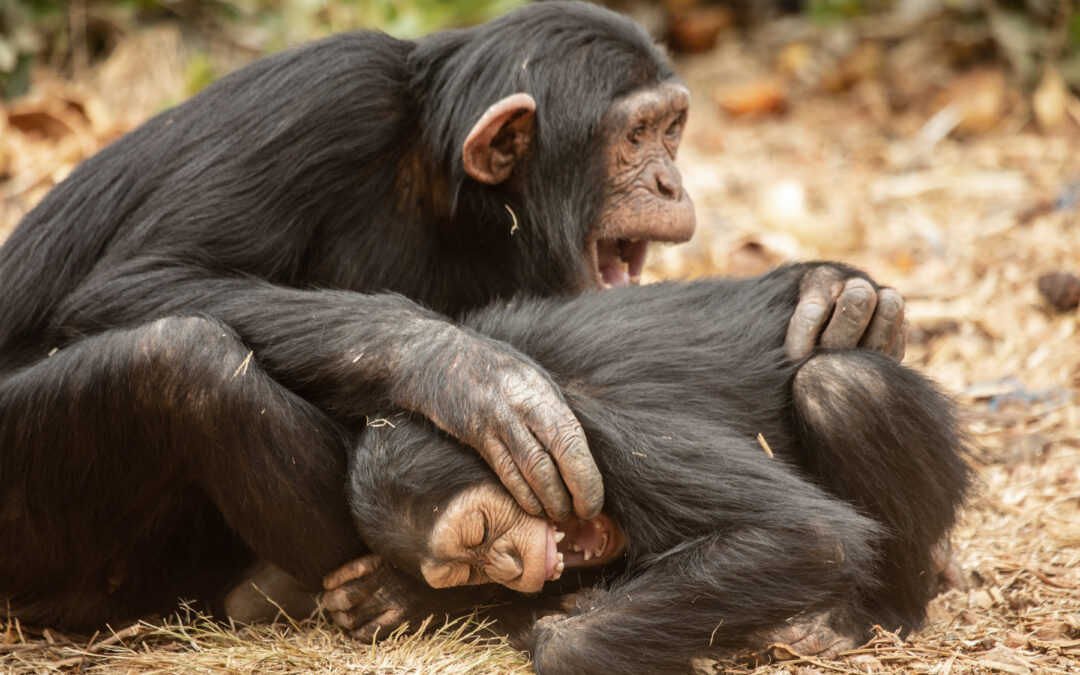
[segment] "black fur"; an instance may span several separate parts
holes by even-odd
[[[582,4],[544,3],[469,30],[441,33],[414,44],[369,31],[339,35],[255,62],[151,120],[83,163],[22,220],[0,251],[0,603],[26,622],[85,629],[170,608],[177,596],[215,598],[254,555],[275,563],[314,588],[323,574],[365,550],[355,537],[341,489],[345,451],[371,411],[391,404],[426,377],[425,390],[452,385],[465,397],[478,383],[443,381],[418,354],[438,352],[447,363],[460,354],[461,334],[446,318],[517,293],[563,293],[580,286],[586,273],[581,253],[605,188],[596,137],[600,118],[615,96],[673,78],[669,64],[637,25],[606,10]],[[461,171],[461,142],[481,111],[505,94],[525,90],[539,105],[534,146],[511,181],[493,188],[465,178]],[[476,349],[525,361],[507,346],[480,339]],[[509,205],[520,224],[513,233]]]
[[[484,310],[465,320],[474,329],[514,345],[538,361],[559,383],[582,424],[605,480],[605,510],[628,534],[625,559],[592,607],[538,628],[530,640],[538,673],[657,673],[686,669],[691,658],[748,646],[793,618],[827,614],[830,627],[859,641],[868,636],[872,624],[907,632],[920,626],[936,580],[930,554],[950,529],[970,478],[950,402],[926,379],[887,356],[864,350],[817,351],[806,362],[792,363],[784,356],[783,339],[807,266],[790,266],[754,280],[665,284]],[[383,557],[409,570],[427,539],[435,508],[467,486],[491,477],[488,467],[422,420],[404,417],[369,433],[351,460],[350,494],[358,529]],[[429,592],[426,609],[443,606],[438,592]],[[576,575],[567,574],[555,592],[574,587]],[[776,456],[771,459],[755,438],[761,433]]]

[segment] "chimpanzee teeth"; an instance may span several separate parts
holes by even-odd
[[[592,555],[592,553],[590,550],[586,549],[583,554],[584,556],[584,561],[587,562],[591,559]]]
[[[561,565],[564,561],[564,554],[561,552],[557,552],[557,556],[558,564],[560,564]]]
[[[576,552],[580,552],[582,551],[582,547],[578,544],[577,543],[573,543],[570,547],[572,551]]]
[[[555,567],[554,573],[551,580],[557,580],[561,578],[561,575],[565,568],[564,563],[560,561]]]
[[[556,530],[554,535],[554,539],[556,543],[562,542],[567,533]]]
[[[598,558],[606,549],[608,541],[608,533],[604,532],[602,536],[601,540],[596,550],[595,554]]]

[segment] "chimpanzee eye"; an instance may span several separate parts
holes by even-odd
[[[666,134],[669,137],[677,137],[681,132],[686,120],[686,113],[684,112],[677,117],[667,129]]]
[[[635,147],[639,145],[645,133],[645,125],[639,125],[632,130],[627,136],[629,143]]]
[[[486,516],[481,515],[481,532],[480,545],[484,545],[488,542],[489,534],[489,529],[488,522]]]

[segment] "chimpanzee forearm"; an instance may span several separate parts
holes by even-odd
[[[397,406],[422,413],[455,437],[480,451],[525,509],[563,519],[572,511],[586,515],[598,513],[603,497],[602,483],[577,422],[549,377],[536,364],[503,342],[458,327],[445,318],[395,294],[365,294],[346,291],[294,289],[247,277],[214,275],[195,266],[162,266],[153,260],[137,260],[115,269],[102,278],[88,280],[60,307],[58,327],[62,339],[71,340],[116,326],[137,325],[157,317],[194,315],[211,317],[228,325],[253,352],[253,357],[276,381],[310,401],[339,422],[357,428],[372,411]]]
[[[92,279],[67,298],[58,315],[61,340],[68,341],[115,327],[139,325],[160,317],[197,315],[217,319],[232,328],[254,353],[253,358],[275,379],[342,421],[363,423],[365,412],[403,401],[392,401],[392,379],[407,369],[410,348],[450,338],[457,329],[444,318],[406,298],[391,294],[362,294],[342,291],[294,289],[252,278],[218,276],[192,266],[159,267],[154,261],[134,261],[100,279]]]

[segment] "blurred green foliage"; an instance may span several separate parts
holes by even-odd
[[[809,0],[807,4],[807,12],[811,18],[819,23],[828,24],[849,19],[867,12],[871,3],[864,0]]]
[[[190,38],[195,55],[188,65],[187,90],[191,95],[218,77],[214,60],[199,51],[210,40],[227,41],[254,55],[275,51],[331,33],[360,28],[375,28],[408,40],[440,29],[484,22],[530,0],[0,0],[0,96],[9,98],[27,91],[31,65],[43,61],[60,70],[103,57],[124,34],[155,21],[174,21]],[[921,0],[958,23],[985,25],[999,55],[1009,62],[1023,81],[1034,83],[1045,62],[1057,62],[1065,79],[1074,86],[1080,86],[1080,0]],[[804,11],[811,20],[825,24],[843,23],[861,15],[890,11],[905,0],[805,0]],[[1049,43],[1058,46],[1053,51],[1043,48]],[[712,0],[686,0],[702,4]]]
[[[7,98],[23,93],[28,85],[30,65],[39,59],[61,68],[70,65],[75,57],[90,61],[103,56],[123,33],[142,25],[162,21],[176,21],[186,32],[229,39],[259,53],[275,51],[330,33],[359,28],[374,28],[402,38],[415,38],[435,30],[483,22],[523,4],[528,0],[236,0],[228,2],[220,0],[0,0],[0,94]],[[196,92],[215,78],[214,68],[208,58],[197,56],[190,65],[189,88]]]
[[[239,18],[248,28],[248,37],[253,39],[265,50],[279,49],[325,34],[363,27],[379,29],[397,37],[413,39],[442,28],[475,24],[491,19],[525,3],[525,0],[240,0],[234,4]]]

